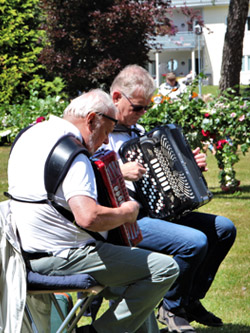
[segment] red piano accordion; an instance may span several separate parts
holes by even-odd
[[[98,193],[98,201],[101,205],[109,207],[118,207],[125,201],[130,200],[128,192],[119,165],[115,151],[105,150],[100,150],[93,156],[91,158],[92,163],[96,178],[97,187]],[[111,243],[116,244],[130,246],[136,246],[142,239],[142,235],[137,222],[133,223],[134,224],[126,223],[119,227],[109,231],[108,235],[108,239]]]

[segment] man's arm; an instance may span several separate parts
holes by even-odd
[[[79,196],[75,196],[69,199],[68,203],[75,218],[77,224],[82,227],[90,230],[95,232],[99,232],[106,231],[116,228],[125,223],[134,223],[138,215],[139,209],[139,205],[134,201],[128,201],[123,203],[120,207],[116,208],[105,207],[97,204],[95,200],[89,197],[80,195]]]

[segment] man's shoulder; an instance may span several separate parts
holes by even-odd
[[[140,134],[144,134],[145,132],[145,130],[143,126],[139,124],[136,124],[135,127],[137,129],[142,133]]]
[[[165,82],[161,84],[160,87],[161,88],[168,88],[170,86]]]

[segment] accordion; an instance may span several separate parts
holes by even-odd
[[[139,181],[134,182],[136,192],[136,196],[149,216],[155,218],[166,219],[170,221],[176,219],[209,202],[212,198],[212,193],[208,190],[206,182],[195,160],[190,147],[180,128],[173,124],[158,127],[140,137],[127,141],[120,148],[119,153],[123,162],[136,161],[143,165],[147,171]]]
[[[95,173],[98,193],[98,201],[101,205],[109,207],[118,207],[125,201],[131,200],[130,199],[123,176],[120,169],[116,154],[114,151],[106,150],[99,150],[95,155],[91,157],[92,165]],[[108,241],[114,244],[130,246],[136,246],[142,239],[142,235],[137,222],[133,223],[134,224],[126,223],[119,227],[109,231],[108,234]]]

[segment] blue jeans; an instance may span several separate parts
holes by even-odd
[[[234,242],[236,235],[236,229],[233,223],[226,217],[196,212],[192,212],[173,223],[157,219],[147,217],[137,220],[143,235],[143,241],[137,246],[173,256],[179,266],[180,272],[179,277],[163,298],[163,304],[164,308],[170,310],[178,307],[187,306],[191,301],[204,298],[211,285],[217,271],[221,263],[227,254]]]

